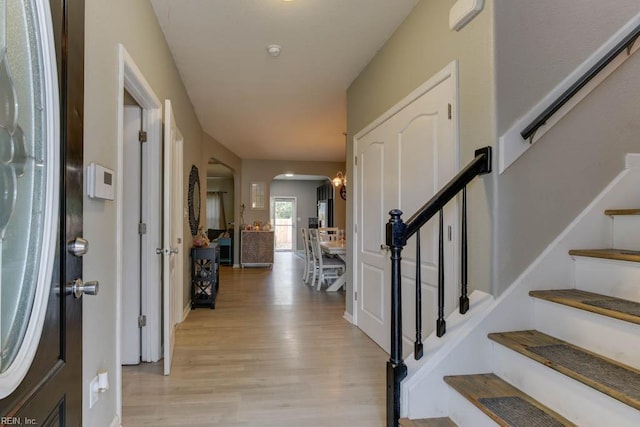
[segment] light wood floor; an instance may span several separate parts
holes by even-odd
[[[277,253],[273,270],[259,268],[243,269],[222,268],[220,289],[215,310],[200,308],[192,310],[185,322],[178,327],[172,372],[169,377],[162,376],[162,363],[146,364],[135,367],[123,367],[123,426],[307,426],[311,427],[338,426],[383,426],[385,409],[385,364],[388,357],[379,347],[358,329],[344,320],[344,293],[329,294],[313,290],[301,280],[302,260],[291,253]]]

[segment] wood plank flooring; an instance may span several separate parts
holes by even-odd
[[[383,426],[385,422],[385,365],[388,355],[358,329],[344,320],[344,293],[317,292],[301,281],[303,261],[291,253],[277,253],[273,269],[234,269],[227,267],[221,268],[221,283],[215,310],[200,308],[193,310],[177,331],[172,373],[169,377],[162,376],[162,363],[123,367],[123,426],[227,426],[231,427],[276,426],[367,426]]]

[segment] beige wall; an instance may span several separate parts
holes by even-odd
[[[638,151],[640,124],[638,117],[640,54],[638,52],[547,133],[528,151],[502,174],[497,177],[498,202],[495,209],[497,227],[495,276],[496,293],[505,290],[514,280],[624,167],[624,153]],[[640,3],[636,0],[619,0],[612,8],[609,2],[585,2],[581,0],[495,0],[497,99],[497,122],[500,133],[505,131],[629,20],[640,12]]]
[[[448,30],[448,14],[454,0],[422,0],[386,44],[351,85],[348,90],[347,118],[349,139],[347,150],[348,175],[353,176],[353,136],[412,91],[451,62],[457,60],[459,64],[460,152],[460,164],[464,165],[470,161],[476,148],[495,144],[494,122],[493,43],[492,1],[487,1],[483,11],[459,33]],[[492,221],[490,209],[492,202],[492,177],[479,179],[471,185],[469,193],[470,231],[469,252],[471,287],[475,289],[491,290],[491,247]],[[348,199],[347,216],[348,234],[352,236],[353,201]],[[351,289],[353,280],[348,280],[347,293],[347,312],[352,313]],[[348,266],[353,265],[349,258]]]
[[[171,99],[177,124],[184,137],[184,182],[186,187],[191,164],[201,164],[203,134],[152,9],[149,1],[111,0],[86,0],[85,40],[85,60],[84,163],[96,162],[116,170],[118,87],[118,43],[123,44],[160,100]],[[86,280],[100,280],[100,292],[98,296],[85,298],[83,320],[83,388],[83,426],[105,426],[110,424],[116,414],[116,398],[115,375],[118,368],[115,364],[116,310],[116,202],[91,200],[84,197],[84,235],[91,243],[91,251],[82,259]],[[101,393],[99,402],[92,409],[88,407],[87,389],[90,379],[101,369],[108,369],[113,386],[108,392]],[[191,242],[188,224],[185,219],[184,227],[185,247],[189,247]],[[185,187],[185,204],[187,192]],[[187,254],[185,250],[185,267]]]
[[[248,160],[246,159],[242,161],[242,176],[241,203],[245,204],[244,217],[244,224],[251,224],[255,221],[268,222],[270,218],[268,206],[262,210],[250,209],[250,186],[252,182],[264,182],[266,185],[266,200],[268,201],[270,196],[269,191],[270,184],[275,176],[289,172],[300,175],[316,175],[330,177],[335,176],[336,172],[345,170],[345,164],[341,162],[277,161],[267,160]],[[334,222],[337,227],[344,228],[345,224],[345,205],[339,197],[336,201],[334,213]]]

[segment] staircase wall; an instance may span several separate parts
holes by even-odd
[[[603,214],[604,210],[612,207],[640,205],[640,192],[637,184],[640,180],[640,155],[632,154],[626,156],[626,168],[584,209],[526,269],[499,298],[468,320],[468,324],[449,329],[445,339],[449,342],[438,351],[427,353],[421,361],[408,360],[409,375],[402,385],[402,401],[403,415],[413,419],[445,416],[450,414],[449,393],[442,379],[446,375],[455,375],[477,372],[490,372],[493,368],[491,357],[491,344],[487,337],[488,332],[529,329],[534,327],[534,306],[527,293],[534,289],[570,288],[575,286],[574,265],[568,253],[569,248],[584,247],[611,247],[612,233],[612,220]],[[439,339],[432,335],[425,341],[425,348],[436,347]]]
[[[502,174],[495,177],[494,236],[494,295],[499,295],[616,175],[623,166],[624,153],[635,151],[640,131],[640,122],[637,118],[637,102],[640,92],[637,76],[640,72],[640,55],[634,55],[547,133],[529,150]],[[632,18],[640,21],[640,4],[634,0],[620,0],[613,8],[606,2],[589,3],[588,7],[580,0],[555,1],[547,0],[532,2],[504,0],[495,0],[495,31],[497,134],[502,135],[516,119],[523,115],[610,37]]]

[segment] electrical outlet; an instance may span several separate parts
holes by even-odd
[[[89,385],[89,408],[92,408],[97,402],[99,398],[99,396],[98,375],[92,379],[92,380]]]

